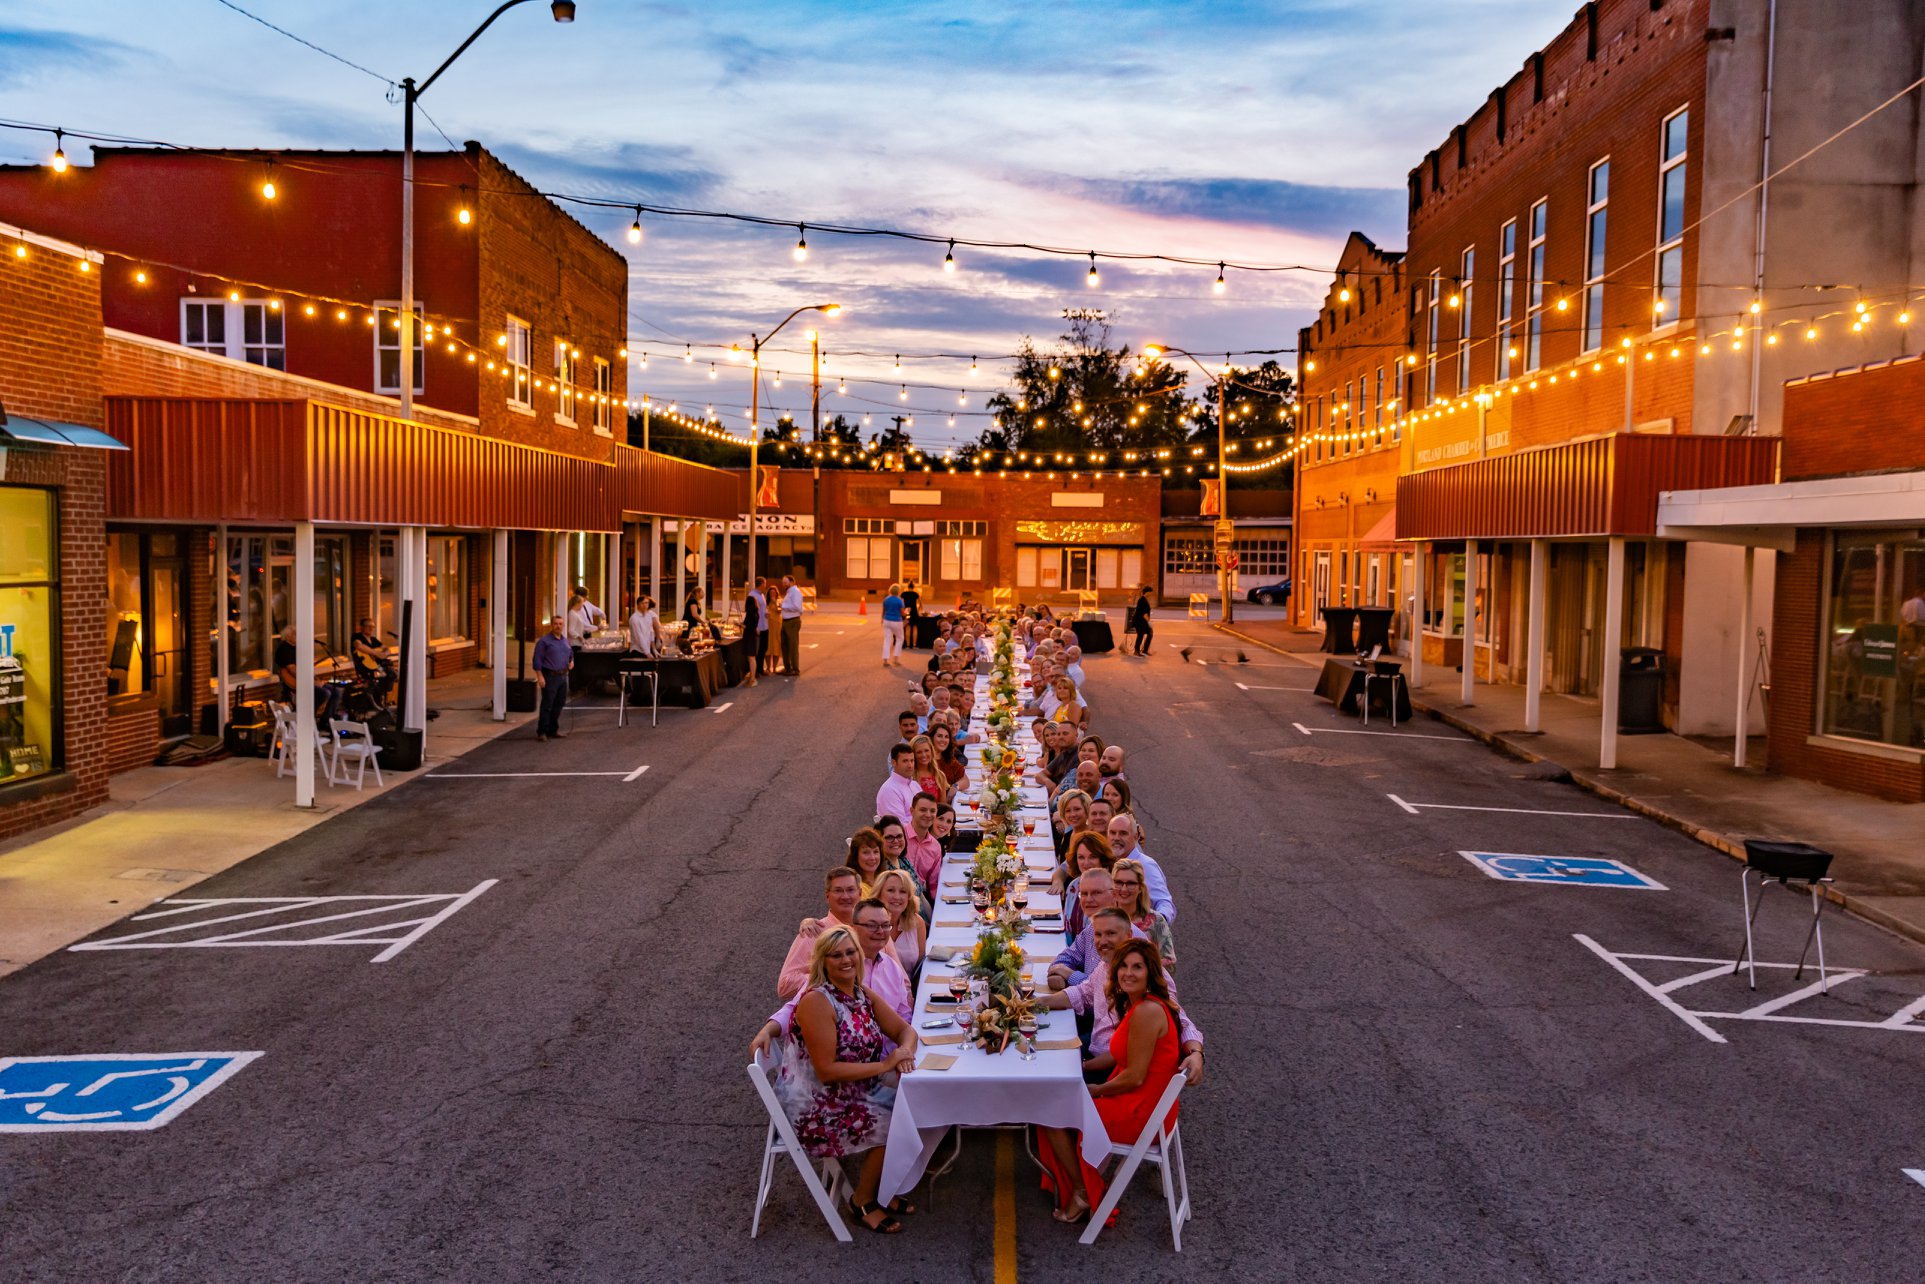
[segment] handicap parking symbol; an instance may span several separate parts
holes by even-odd
[[[260,1052],[199,1052],[174,1054],[107,1054],[53,1057],[0,1057],[0,1133],[151,1130],[165,1125],[257,1057]]]
[[[1503,881],[1652,890],[1667,890],[1663,885],[1617,860],[1601,858],[1580,858],[1486,852],[1460,851],[1461,855],[1493,878]]]

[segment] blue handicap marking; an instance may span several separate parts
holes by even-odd
[[[0,1133],[67,1131],[150,1130],[164,1125],[258,1056],[260,1052],[209,1052],[170,1054],[107,1054],[55,1057],[0,1057]]]
[[[1505,881],[1583,886],[1667,890],[1663,885],[1617,860],[1602,858],[1587,858],[1463,851],[1462,855],[1492,878]]]

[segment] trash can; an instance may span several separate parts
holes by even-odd
[[[1618,731],[1627,734],[1663,733],[1661,710],[1664,686],[1664,654],[1660,649],[1644,647],[1627,647],[1621,649]]]

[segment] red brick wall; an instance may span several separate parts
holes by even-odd
[[[158,706],[151,701],[135,704],[114,706],[106,721],[107,752],[107,770],[112,774],[151,764],[158,751],[160,730]]]
[[[1821,610],[1825,534],[1822,530],[1800,529],[1795,550],[1777,558],[1772,632],[1771,687],[1767,729],[1767,762],[1775,772],[1898,801],[1925,802],[1925,764],[1915,758],[1907,761],[1807,743],[1815,728],[1819,655],[1817,649],[1824,637]]]
[[[60,546],[64,769],[0,789],[0,839],[66,818],[106,801],[109,752],[106,734],[106,645],[103,606],[106,597],[105,472],[102,452],[69,448],[15,448],[7,452],[4,484],[57,489]],[[99,378],[101,317],[98,266],[62,247],[20,237],[0,230],[0,400],[10,412],[100,427],[102,418]]]
[[[1784,404],[1782,469],[1785,480],[1794,480],[1925,468],[1925,378],[1925,362],[1914,356],[1898,363],[1800,381],[1787,385]]]

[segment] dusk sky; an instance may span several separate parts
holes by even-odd
[[[538,3],[506,13],[422,101],[451,140],[479,139],[545,191],[990,239],[1328,268],[1350,228],[1401,249],[1404,173],[1571,17],[1571,0],[1280,0],[1276,3],[860,3],[674,4],[580,0],[578,21],[560,27]],[[849,309],[825,327],[825,413],[894,415],[906,379],[920,444],[974,438],[982,421],[967,413],[947,427],[961,391],[977,412],[1021,338],[1052,339],[1066,307],[1101,307],[1131,347],[1157,338],[1205,352],[1285,348],[1327,284],[1328,272],[1232,274],[1226,295],[1213,294],[1214,269],[1103,263],[1100,288],[1085,285],[1086,260],[958,249],[958,273],[942,273],[943,248],[811,232],[808,262],[791,261],[796,230],[649,217],[642,246],[625,243],[628,213],[576,211],[631,259],[631,341],[652,357],[630,388],[698,409],[709,403],[740,431],[749,394],[742,369],[683,365],[682,346],[740,342],[802,304],[837,300]],[[114,0],[60,7],[0,1],[0,118],[209,146],[397,147],[401,116],[380,82],[255,23],[216,0]],[[487,1],[245,0],[242,7],[389,79],[426,76],[492,8]],[[767,361],[766,402],[806,413],[807,365],[799,320]],[[47,137],[0,128],[0,161],[44,161]],[[968,360],[912,360],[938,352],[979,354],[983,370],[971,377]],[[426,121],[419,144],[444,145]]]

